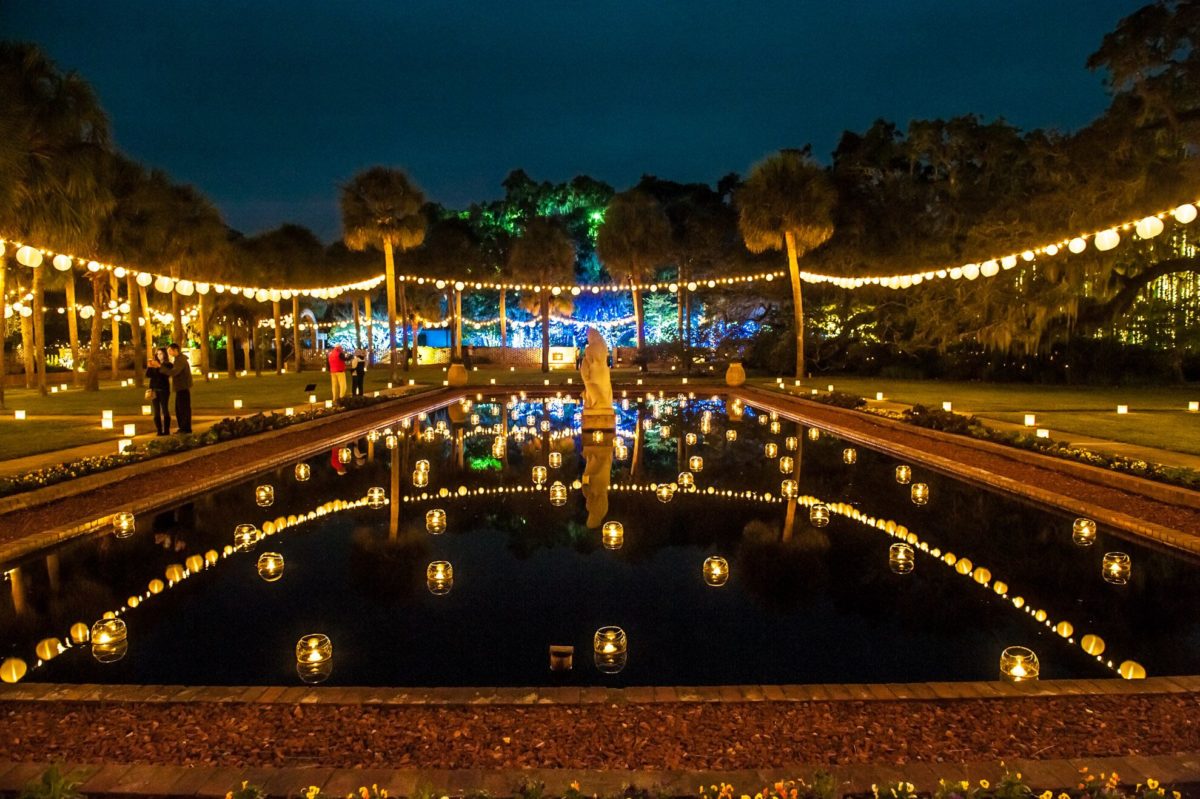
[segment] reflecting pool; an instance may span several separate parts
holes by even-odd
[[[999,679],[1003,653],[1009,680],[1040,672],[1040,679],[1181,674],[1200,672],[1200,584],[1195,563],[858,446],[789,419],[709,397],[619,397],[617,435],[581,434],[576,403],[566,398],[486,396],[395,422],[360,439],[330,442],[327,452],[152,515],[139,515],[131,525],[1,567],[0,661],[17,657],[28,667],[24,680],[99,683],[465,686],[754,684]],[[106,613],[125,624],[123,641],[88,638]]]

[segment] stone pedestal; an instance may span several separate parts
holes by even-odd
[[[594,430],[610,431],[615,430],[616,424],[615,411],[611,408],[603,409],[599,408],[593,409],[584,409],[582,412],[582,429],[585,433]]]

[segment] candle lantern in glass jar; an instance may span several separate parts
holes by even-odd
[[[567,487],[560,481],[556,481],[550,486],[549,493],[550,503],[555,506],[561,506],[566,504],[567,500]]]
[[[1032,650],[1021,646],[1011,646],[1004,649],[1000,659],[1000,678],[1007,681],[1020,682],[1037,680],[1040,672],[1040,664],[1036,655]]]
[[[686,491],[695,491],[695,484],[694,475],[688,471],[680,472],[677,478],[677,485]]]
[[[913,548],[909,545],[905,543],[894,543],[889,548],[889,554],[888,558],[890,570],[897,574],[907,574],[913,571],[915,567],[915,554]]]
[[[375,509],[384,507],[387,503],[386,490],[382,487],[375,486],[368,489],[366,497],[368,507]]]
[[[532,479],[534,484],[539,486],[546,482],[547,478],[547,467],[539,465],[532,468]]]
[[[776,443],[772,442],[767,442],[764,446],[764,454],[766,458],[773,459],[777,457],[778,453],[778,447]]]
[[[426,574],[427,578],[427,588],[433,595],[444,595],[449,593],[453,586],[454,574],[453,566],[447,561],[433,561],[428,565]]]
[[[910,489],[911,501],[916,505],[926,505],[929,501],[930,493],[928,484],[919,482],[911,485]]]
[[[282,577],[284,566],[284,558],[280,553],[270,552],[264,552],[260,556],[257,562],[257,568],[259,576],[266,582],[274,582],[278,580]]]
[[[91,628],[90,635],[93,657],[100,663],[110,663],[118,661],[124,657],[127,652],[128,645],[126,624],[123,620],[115,618],[107,618],[95,622]]]
[[[794,465],[794,459],[790,456],[783,456],[779,458],[778,465],[780,472],[784,474],[789,474],[793,471]]]
[[[437,508],[427,511],[425,518],[427,532],[437,535],[442,533],[446,530],[447,524],[447,516],[445,510]]]
[[[855,448],[851,447],[843,449],[843,461],[847,464],[855,464],[857,460],[857,452]]]
[[[1110,583],[1118,585],[1123,585],[1129,582],[1131,571],[1131,560],[1128,554],[1120,552],[1109,552],[1104,555],[1102,567],[1102,573],[1105,580]]]
[[[600,672],[608,674],[614,674],[620,672],[627,664],[627,637],[624,631],[620,627],[612,626],[606,626],[598,629],[594,635],[593,645],[595,665]]]
[[[257,505],[261,507],[270,507],[274,502],[274,489],[272,485],[258,485],[255,490],[255,500]]]
[[[616,521],[610,521],[604,523],[602,527],[602,540],[603,546],[607,549],[614,550],[622,548],[624,537],[624,532],[623,523]]]
[[[562,464],[562,453],[557,451],[549,453],[548,461],[550,468],[560,468]]]
[[[729,565],[726,559],[720,556],[711,556],[704,561],[702,568],[703,577],[707,585],[715,587],[723,586],[728,581],[729,575]]]
[[[1097,525],[1094,520],[1087,518],[1079,517],[1074,520],[1072,530],[1072,539],[1075,544],[1082,547],[1090,546],[1095,543],[1097,531]]]
[[[305,463],[298,463],[294,469],[294,475],[296,480],[300,482],[308,481],[311,476],[311,468],[309,464]]]
[[[896,482],[902,485],[910,483],[912,475],[911,467],[907,465],[901,464],[896,467],[895,472],[895,478]]]
[[[821,503],[816,503],[810,509],[810,523],[816,527],[824,527],[828,525],[830,521],[830,512],[829,507]]]
[[[252,551],[259,539],[260,533],[255,525],[242,523],[236,526],[234,532],[234,546],[236,550],[243,551]]]
[[[134,512],[124,511],[114,514],[113,519],[113,528],[115,537],[123,539],[131,537],[136,530],[136,522]]]

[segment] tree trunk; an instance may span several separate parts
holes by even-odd
[[[22,353],[25,376],[25,388],[30,389],[34,384],[35,373],[34,354],[36,347],[32,316],[21,316]]]
[[[227,360],[227,373],[230,378],[236,378],[236,365],[233,322],[228,317],[224,325],[226,341],[225,347]]]
[[[402,280],[399,285],[399,299],[401,314],[401,321],[404,351],[404,362],[403,367],[405,371],[409,370],[410,357],[409,342],[409,327],[408,322],[409,316],[406,298],[405,284]],[[416,360],[417,340],[415,330],[412,336],[412,342],[411,359],[414,366],[416,365]]]
[[[541,315],[542,337],[542,369],[543,373],[549,373],[549,289],[543,288],[541,292]]]
[[[260,377],[265,365],[265,337],[263,332],[255,320],[250,327],[254,350],[254,360],[256,377]]]
[[[106,281],[100,273],[93,273],[91,280],[92,284],[92,301],[94,312],[91,319],[91,335],[87,365],[85,389],[89,391],[99,391],[99,366],[103,325],[100,309],[106,304],[105,291]]]
[[[692,291],[686,291],[685,324],[686,333],[685,344],[686,372],[690,375],[692,367],[691,344],[692,329],[691,308]]]
[[[796,361],[795,370],[795,377],[802,380],[805,376],[804,335],[804,323],[802,299],[802,289],[794,234],[788,230],[785,235],[793,297],[795,320]]]
[[[360,310],[357,298],[351,298],[351,304],[353,311],[353,316],[355,332],[355,349],[362,348],[362,327],[360,315]]]
[[[142,333],[140,329],[140,321],[136,283],[132,274],[127,273],[126,280],[127,297],[130,308],[128,317],[130,322],[131,336],[134,352],[134,365],[133,369],[136,384],[138,388],[143,388],[145,381],[145,355],[142,344]]]
[[[301,348],[300,325],[301,323],[299,301],[298,295],[293,294],[292,301],[293,332],[294,346],[294,357],[296,372],[300,373],[302,369],[302,359]]]
[[[112,308],[110,312],[110,355],[111,377],[115,382],[119,377],[120,336],[119,323],[119,314],[117,308]],[[119,302],[119,282],[115,275],[110,272],[109,277],[110,300]]]
[[[32,282],[33,304],[34,313],[33,317],[35,346],[35,366],[37,370],[37,386],[40,395],[44,396],[48,394],[46,379],[46,355],[44,297],[44,276],[47,265],[43,264],[33,270]]]
[[[243,370],[247,372],[250,370],[251,362],[251,337],[253,336],[254,326],[255,325],[251,324],[246,335],[242,339],[243,361]]]
[[[506,364],[508,359],[507,356],[507,338],[506,333],[507,329],[506,310],[506,289],[501,289],[499,293],[499,322],[501,357],[501,363]]]
[[[681,265],[678,270],[677,311],[677,323],[681,358],[683,361],[683,368],[686,374],[688,370],[689,359],[687,356],[687,345],[684,327],[686,285],[684,281],[684,272]]]
[[[147,353],[152,353],[154,349],[153,328],[152,330],[153,321],[152,310],[148,301],[148,294],[146,288],[138,284],[138,291],[141,302],[145,327],[145,333],[146,349]]]
[[[392,382],[396,382],[397,376],[396,348],[397,344],[396,335],[396,319],[397,315],[396,300],[396,280],[393,248],[390,240],[385,239],[384,244],[386,271],[386,285],[388,305],[388,315],[390,363],[390,378]],[[407,369],[407,362],[404,367]]]
[[[415,320],[413,324],[412,335],[413,346],[414,352],[419,352],[416,342],[418,342],[421,325],[419,320]],[[415,354],[413,364],[415,366],[419,365]],[[407,357],[407,350],[406,352],[406,359]]]
[[[281,374],[283,369],[282,337],[281,318],[281,309],[279,301],[273,301],[272,305],[274,328],[274,338],[275,370],[276,374]]]
[[[643,304],[641,291],[633,287],[632,292],[636,331],[636,341],[638,358],[641,362],[640,367],[640,371],[646,371],[648,366],[644,359],[644,354],[645,340],[643,318]]]
[[[198,294],[198,335],[200,347],[200,363],[203,380],[208,381],[211,368],[211,358],[209,336],[210,323],[209,316],[210,309],[205,294]]]
[[[455,337],[454,342],[456,350],[453,355],[461,361],[463,348],[462,337],[462,332],[463,328],[462,319],[462,292],[456,289],[454,292],[454,305]]]
[[[7,381],[7,359],[5,349],[5,343],[7,336],[2,334],[7,332],[7,321],[5,317],[7,310],[7,259],[0,253],[0,407],[5,407],[5,385]]]
[[[187,348],[181,314],[179,294],[173,290],[171,292],[171,304],[173,320],[172,324],[173,340],[182,350]]]
[[[370,295],[368,292],[364,297],[364,311],[366,319],[367,342],[366,347],[367,365],[370,366],[374,364],[373,357],[374,340],[373,333],[373,314]]]

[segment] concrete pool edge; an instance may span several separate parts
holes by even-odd
[[[137,703],[226,702],[275,704],[382,705],[555,705],[778,702],[833,702],[995,700],[1041,697],[1056,697],[1173,694],[1200,694],[1200,674],[1127,680],[1119,678],[1048,680],[1026,682],[982,681],[891,683],[609,687],[597,686],[485,687],[425,687],[209,686],[35,683],[26,682],[0,686],[0,702],[126,702]]]
[[[378,784],[393,796],[413,796],[422,784],[433,787],[436,795],[460,796],[480,791],[494,797],[515,796],[517,787],[525,780],[543,782],[548,796],[560,796],[576,781],[584,793],[610,797],[631,785],[671,797],[694,797],[698,786],[727,782],[744,792],[796,777],[809,778],[820,770],[834,775],[840,795],[869,793],[872,785],[903,779],[912,782],[917,791],[932,792],[940,780],[998,780],[1004,769],[996,762],[931,762],[914,760],[903,765],[870,763],[847,765],[798,764],[794,767],[719,771],[531,768],[527,769],[483,769],[283,767],[236,767],[130,764],[67,764],[68,769],[81,771],[80,791],[89,796],[194,796],[220,799],[244,781],[260,786],[269,796],[298,796],[313,784],[331,796],[348,795],[364,785]],[[1022,773],[1027,784],[1038,790],[1072,788],[1085,764],[1093,773],[1117,771],[1125,784],[1143,783],[1153,777],[1168,787],[1200,783],[1200,754],[1165,755],[1007,761],[1007,767]],[[48,762],[0,761],[0,792],[16,793],[44,770]]]

